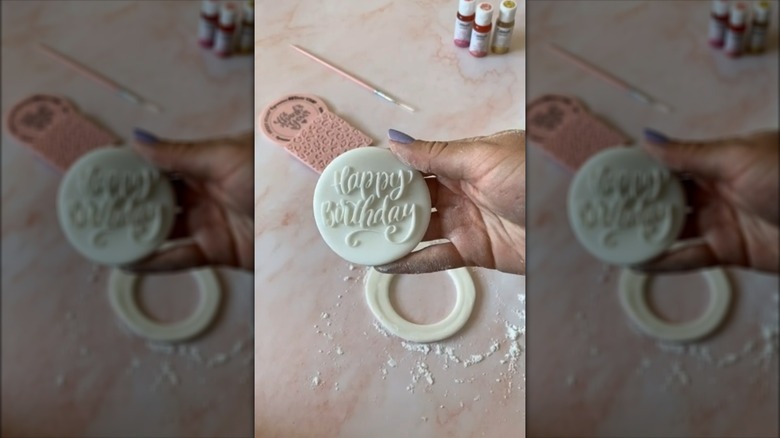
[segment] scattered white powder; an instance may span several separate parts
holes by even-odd
[[[336,354],[339,355],[343,355],[344,353],[341,347],[339,346],[337,346],[336,350]]]
[[[397,366],[397,362],[391,357],[390,356],[387,362],[387,365],[392,368],[394,368]]]
[[[319,386],[322,382],[321,378],[320,377],[320,373],[318,370],[315,375],[312,377],[311,382],[311,387],[313,388]]]
[[[207,368],[211,368],[215,366],[221,365],[227,362],[228,361],[228,357],[226,354],[222,353],[218,353],[213,356],[206,361],[206,366]]]
[[[330,317],[330,314],[326,312],[323,312],[321,315],[321,319],[326,319]]]
[[[684,386],[688,384],[690,380],[686,372],[682,368],[679,362],[674,362],[672,365],[672,373],[671,378],[674,379],[676,378],[680,384]]]
[[[175,347],[170,344],[162,344],[150,341],[146,343],[146,344],[149,349],[156,352],[167,354],[171,354],[175,353]]]
[[[376,330],[378,332],[383,336],[386,337],[390,337],[390,334],[382,327],[378,321],[373,321],[372,325]]]

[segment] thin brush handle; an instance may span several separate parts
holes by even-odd
[[[126,91],[119,84],[108,78],[98,73],[91,70],[85,66],[71,59],[49,47],[41,43],[37,43],[37,48],[44,53],[57,60],[79,73],[108,88],[114,91]]]
[[[596,67],[573,54],[551,43],[547,47],[551,51],[595,76],[600,78],[606,82],[626,91],[636,91],[631,85],[620,79]]]
[[[364,81],[346,72],[322,59],[303,49],[295,45],[290,46],[305,56],[306,56],[324,66],[344,77],[365,88],[370,91],[374,92],[379,91]]]

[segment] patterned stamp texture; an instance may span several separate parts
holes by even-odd
[[[17,104],[10,112],[7,121],[8,131],[21,143],[27,146],[44,160],[61,171],[65,170],[82,155],[96,148],[118,144],[120,140],[117,136],[105,130],[76,110],[75,106],[65,99],[55,96],[35,95]]]
[[[598,117],[586,110],[583,104],[571,97],[552,95],[547,95],[533,101],[528,107],[527,115],[528,137],[535,142],[553,159],[571,170],[576,170],[591,156],[606,148],[629,144],[630,139]]]
[[[285,147],[288,151],[316,172],[321,173],[328,164],[336,157],[347,151],[372,144],[372,139],[351,125],[336,114],[326,111],[301,130]]]

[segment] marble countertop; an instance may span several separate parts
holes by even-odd
[[[407,344],[377,329],[363,296],[364,268],[349,265],[328,249],[316,230],[310,204],[318,175],[262,135],[256,138],[255,415],[255,432],[259,437],[326,436],[523,436],[525,427],[525,354],[511,362],[504,359],[512,346],[524,348],[524,335],[512,342],[507,324],[524,331],[524,277],[472,268],[478,295],[471,321],[455,337],[434,345]],[[258,113],[275,99],[294,92],[321,96],[329,108],[374,139],[374,146],[387,147],[386,131],[393,127],[418,138],[446,140],[489,134],[506,129],[524,127],[525,56],[522,24],[515,31],[511,53],[477,59],[453,45],[452,36],[457,3],[453,1],[393,1],[355,2],[290,1],[265,9],[262,26],[256,27],[255,66],[255,109]],[[399,311],[415,322],[430,323],[443,318],[454,303],[451,283],[445,273],[396,277],[393,294]],[[292,50],[288,44],[296,44],[361,77],[418,109],[413,115],[382,100]],[[459,365],[445,351],[464,360]],[[516,22],[523,23],[522,6]]]
[[[54,204],[60,176],[7,134],[2,136],[2,436],[172,436],[250,436],[252,420],[252,276],[223,269],[218,273],[223,287],[224,305],[211,331],[186,345],[186,349],[154,346],[124,331],[110,309],[106,293],[107,269],[96,269],[69,246],[57,223]],[[2,2],[2,111],[4,116],[13,104],[35,92],[62,95],[119,137],[129,142],[133,127],[142,127],[163,137],[195,138],[243,132],[252,128],[252,57],[220,60],[197,45],[198,2],[69,1],[65,2]],[[146,278],[141,287],[142,303],[153,316],[167,321],[182,318],[194,307],[194,281],[184,274]],[[128,103],[34,50],[35,41],[45,42],[163,106],[164,114],[154,115]]]
[[[732,309],[721,329],[708,339],[685,347],[661,344],[633,330],[621,310],[616,292],[619,270],[607,268],[585,253],[568,227],[565,211],[566,192],[572,176],[535,147],[529,147],[528,195],[528,331],[528,434],[541,437],[580,436],[660,437],[667,436],[778,436],[777,277],[734,269],[727,270],[735,294]],[[707,45],[708,2],[557,2],[535,2],[528,12],[528,101],[548,93],[577,95],[590,109],[638,142],[645,126],[682,138],[710,138],[777,127],[778,113],[777,95],[778,55],[776,43],[767,54],[732,60]],[[651,287],[652,303],[663,316],[677,322],[695,317],[706,301],[705,281],[696,274],[657,277]],[[547,42],[559,44],[677,108],[673,115],[665,115],[646,107],[543,49]],[[770,41],[776,40],[778,17],[775,6]]]

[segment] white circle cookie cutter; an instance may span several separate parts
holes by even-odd
[[[686,212],[684,192],[680,183],[669,170],[643,151],[635,147],[614,147],[595,154],[585,162],[573,179],[568,192],[567,207],[570,225],[576,237],[588,252],[607,263],[625,266],[635,265],[649,260],[659,255],[673,244],[683,227]]]
[[[159,323],[152,320],[142,312],[137,303],[135,292],[139,275],[129,274],[117,269],[113,270],[109,279],[109,300],[112,308],[118,317],[137,335],[153,341],[172,342],[187,340],[197,335],[207,328],[215,316],[219,306],[221,295],[219,283],[213,270],[206,268],[190,271],[198,282],[200,295],[197,308],[193,313],[182,321],[166,324]]]
[[[424,325],[412,323],[399,315],[393,307],[390,301],[390,285],[393,275],[381,273],[372,268],[367,273],[365,290],[367,303],[372,313],[385,329],[394,335],[411,342],[425,343],[443,340],[457,333],[467,322],[471,314],[476,296],[474,283],[467,268],[459,268],[446,271],[454,283],[456,291],[456,303],[450,314],[441,321],[431,324]]]
[[[682,342],[698,340],[708,335],[720,325],[728,311],[731,299],[731,291],[729,283],[724,271],[718,267],[702,271],[709,285],[710,298],[706,310],[698,317],[691,321],[673,324],[659,318],[648,306],[646,293],[647,275],[635,273],[629,269],[624,269],[619,281],[619,294],[621,305],[632,322],[644,333],[661,340],[677,342]]]
[[[324,169],[316,185],[313,198],[313,208],[316,225],[325,243],[343,259],[355,264],[370,266],[382,265],[396,260],[410,253],[421,241],[429,224],[431,212],[431,200],[427,185],[420,173],[400,162],[390,150],[376,147],[362,147],[345,152],[338,156]]]
[[[170,183],[159,170],[146,162],[128,147],[104,147],[85,154],[69,168],[58,189],[57,212],[61,227],[71,245],[82,255],[99,264],[117,266],[128,264],[139,260],[154,252],[166,239],[174,223],[175,209],[175,196]]]

